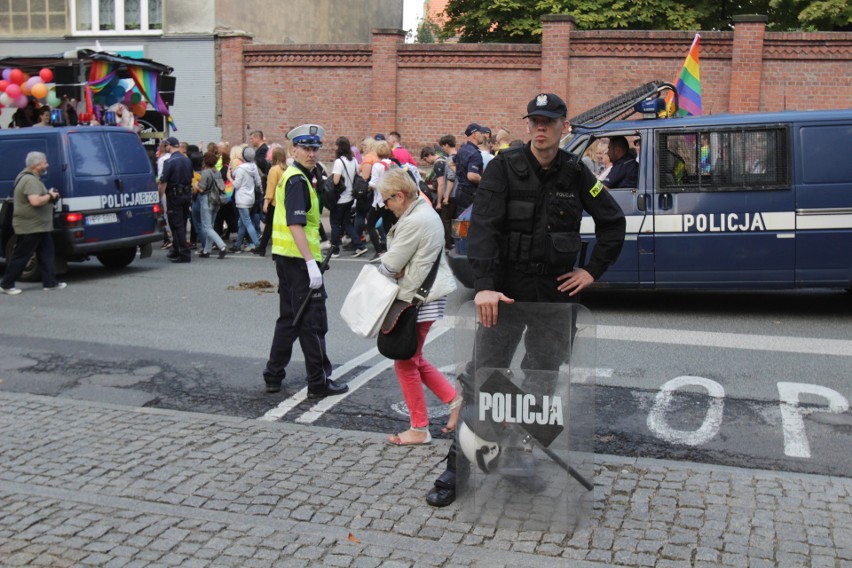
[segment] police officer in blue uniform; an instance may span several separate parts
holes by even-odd
[[[524,146],[502,150],[491,162],[483,174],[474,199],[468,238],[468,255],[473,269],[477,317],[480,323],[478,345],[490,345],[494,349],[477,349],[477,368],[508,368],[517,345],[526,329],[526,369],[556,370],[567,355],[560,350],[570,344],[571,328],[563,329],[564,337],[543,323],[545,331],[537,329],[540,321],[515,321],[506,314],[498,327],[499,304],[518,301],[551,303],[574,302],[579,292],[594,283],[619,256],[625,236],[625,217],[618,204],[578,157],[559,148],[560,139],[568,132],[567,106],[556,94],[542,93],[529,102],[526,117],[531,141]],[[447,471],[441,474],[425,500],[432,506],[447,506],[455,500],[457,441],[450,448]],[[588,262],[584,266],[575,267],[581,249],[580,226],[584,209],[594,218],[596,242]],[[468,397],[470,385],[462,384]]]
[[[325,301],[327,297],[319,264],[322,259],[320,244],[320,221],[321,209],[316,188],[322,181],[322,171],[317,162],[317,156],[325,130],[316,124],[306,124],[293,129],[287,135],[293,145],[294,163],[286,169],[276,189],[275,200],[277,204],[272,221],[272,254],[279,280],[279,315],[276,324],[269,358],[263,373],[267,393],[279,392],[292,354],[293,343],[298,339],[305,358],[308,398],[315,399],[348,392],[348,386],[331,380],[332,366],[327,356],[325,338],[328,328]],[[296,316],[303,302],[310,294],[310,299],[300,320],[296,321]]]
[[[173,233],[173,252],[168,256],[173,263],[191,263],[191,254],[186,237],[186,228],[192,200],[192,186],[193,169],[190,159],[179,151],[179,141],[173,137],[168,137],[165,142],[172,155],[164,162],[162,175],[159,181],[158,188],[160,196],[165,195],[169,225]]]
[[[465,135],[469,138],[459,149],[454,159],[456,166],[456,178],[457,182],[455,196],[457,210],[461,212],[473,203],[476,190],[480,182],[482,173],[484,169],[482,154],[478,145],[482,142],[484,134],[481,126],[472,122],[465,130]]]

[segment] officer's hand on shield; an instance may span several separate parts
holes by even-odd
[[[557,277],[557,281],[561,282],[558,286],[559,292],[569,292],[569,296],[573,296],[594,282],[594,277],[584,269],[579,268]]]
[[[322,274],[316,260],[312,259],[306,262],[309,277],[310,281],[309,286],[310,289],[317,289],[321,287],[323,283]]]
[[[512,299],[499,292],[490,290],[484,290],[477,292],[475,298],[475,303],[479,320],[486,328],[491,327],[497,323],[498,308],[499,302],[514,303],[514,299]]]

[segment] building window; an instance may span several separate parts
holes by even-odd
[[[161,33],[162,28],[162,0],[72,0],[73,30],[77,34]]]
[[[64,35],[67,29],[65,4],[64,0],[44,0],[25,2],[9,0],[0,2],[0,34],[33,35]]]

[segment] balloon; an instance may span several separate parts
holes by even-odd
[[[10,68],[5,68],[2,72],[2,76],[3,80],[8,81],[10,81],[10,76],[12,69]]]
[[[4,106],[10,106],[14,104],[14,99],[10,97],[4,92],[0,94],[0,103]]]
[[[124,88],[120,85],[118,85],[112,89],[112,94],[118,99],[119,99],[123,98],[126,92]]]
[[[53,80],[54,76],[53,71],[47,68],[42,68],[39,73],[39,76],[44,83],[49,83]]]
[[[24,73],[19,69],[11,69],[9,76],[9,81],[17,85],[19,85],[24,82]]]
[[[0,93],[5,92],[7,86],[10,84],[9,81],[4,79],[5,80],[0,80]]]
[[[148,106],[144,103],[140,102],[133,105],[132,109],[131,109],[134,115],[140,118],[144,116]]]
[[[59,107],[61,103],[60,99],[58,98],[53,90],[50,90],[47,97],[47,103],[50,107],[55,108]]]
[[[140,103],[142,101],[142,97],[141,93],[137,92],[133,92],[131,96],[131,103],[135,105],[136,104]]]
[[[28,105],[29,101],[28,97],[25,95],[21,94],[19,97],[15,98],[14,104],[18,109],[22,109]]]
[[[27,79],[24,84],[31,89],[36,84],[42,82],[42,80],[38,77],[32,77],[28,79]]]
[[[41,99],[46,97],[48,93],[48,89],[45,84],[40,82],[34,85],[31,89],[32,95],[37,98]]]
[[[28,83],[24,83],[19,86],[23,95],[30,96],[31,94],[30,87],[26,84]]]
[[[13,82],[7,86],[5,91],[7,95],[9,95],[12,99],[16,99],[22,95],[22,91],[21,87],[17,84]]]

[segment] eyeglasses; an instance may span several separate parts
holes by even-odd
[[[389,201],[395,198],[398,194],[399,193],[395,193],[395,194],[383,199],[383,203],[386,208],[387,206]]]

